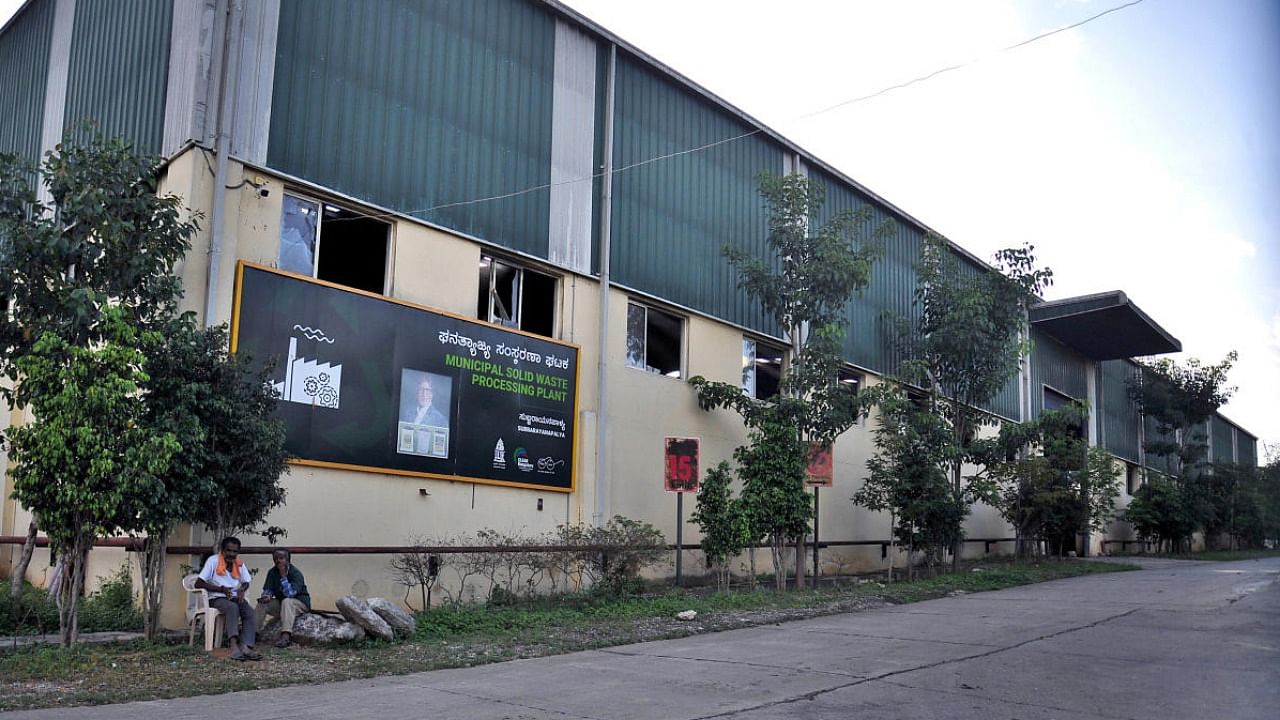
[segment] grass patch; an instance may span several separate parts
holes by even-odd
[[[1280,549],[1260,550],[1218,550],[1179,554],[1159,554],[1153,556],[1162,558],[1203,561],[1220,562],[1258,559],[1274,557],[1280,557]]]
[[[1032,564],[983,563],[958,574],[892,584],[864,581],[816,590],[780,593],[765,589],[720,593],[704,588],[674,589],[641,597],[613,599],[589,595],[539,599],[530,606],[441,608],[419,615],[416,637],[399,644],[368,642],[337,648],[294,647],[283,651],[267,648],[262,663],[237,663],[207,654],[198,646],[138,642],[74,647],[37,646],[0,651],[0,710],[32,709],[180,697],[415,672],[534,657],[767,624],[940,597],[957,591],[979,592],[1080,575],[1136,569],[1123,564],[1061,561]],[[684,623],[673,618],[677,611],[697,610],[697,620]]]

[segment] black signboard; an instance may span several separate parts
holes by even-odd
[[[566,491],[573,491],[578,347],[247,263],[239,264],[233,322],[233,348],[261,362],[275,360],[272,382],[280,398],[278,409],[287,426],[287,449],[299,463]]]

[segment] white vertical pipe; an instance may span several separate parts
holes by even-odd
[[[602,178],[602,192],[600,226],[600,278],[597,425],[595,483],[595,509],[592,522],[598,527],[607,524],[609,518],[607,433],[608,341],[610,281],[609,277],[611,216],[613,134],[616,67],[616,45],[611,45],[606,80]]]

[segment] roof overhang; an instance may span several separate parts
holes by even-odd
[[[1120,291],[1107,292],[1040,303],[1029,308],[1029,320],[1031,325],[1045,332],[1094,361],[1110,360],[1162,354],[1181,351],[1181,343],[1136,306]]]

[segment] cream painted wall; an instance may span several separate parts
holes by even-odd
[[[301,548],[320,546],[403,545],[419,540],[442,542],[484,528],[536,537],[563,523],[590,522],[594,510],[598,395],[599,286],[593,278],[542,267],[559,277],[557,337],[580,345],[575,492],[570,494],[295,465],[284,480],[288,502],[266,521],[289,529],[283,545]],[[651,522],[673,543],[676,534],[675,497],[662,489],[662,441],[667,435],[700,437],[703,468],[731,458],[733,449],[747,439],[741,421],[731,411],[703,412],[687,382],[625,367],[625,344],[628,292],[610,289],[605,375],[608,388],[607,427],[609,513]],[[393,219],[388,286],[393,297],[466,316],[474,315],[481,244],[410,220]],[[251,184],[227,192],[227,237],[220,267],[215,320],[230,320],[236,260],[242,259],[271,266],[276,264],[285,182],[267,172],[230,163],[230,185],[246,177],[267,191],[265,198]],[[874,451],[874,415],[843,435],[835,445],[835,487],[822,490],[820,540],[888,540],[889,517],[856,507],[849,501],[865,477],[865,461]],[[317,607],[330,608],[340,594],[403,598],[404,590],[392,581],[387,555],[329,555],[300,552],[294,560],[306,575]],[[200,150],[191,150],[172,160],[162,189],[178,194],[205,216],[191,253],[178,270],[187,286],[186,307],[203,310],[214,179]],[[685,316],[683,349],[686,373],[736,384],[741,378],[741,330],[701,316]],[[878,545],[827,549],[822,554],[823,572],[867,571],[885,567]],[[165,625],[180,626],[185,622],[177,565],[196,562],[196,557],[174,557],[169,575]],[[1008,537],[1013,533],[991,508],[977,507],[966,527],[970,537]],[[205,531],[182,531],[173,538],[173,544],[212,544]],[[696,498],[685,497],[685,541],[699,541],[697,526],[688,523]],[[686,573],[702,573],[701,555],[690,551],[685,557]],[[268,555],[246,555],[250,568],[266,570]],[[758,570],[769,572],[768,552],[757,553]],[[245,546],[265,546],[265,538],[244,536]],[[118,564],[109,552],[102,552],[101,568]],[[965,555],[982,556],[983,545],[970,545]],[[898,552],[894,565],[902,567],[904,557]],[[25,527],[25,518],[5,518]]]

